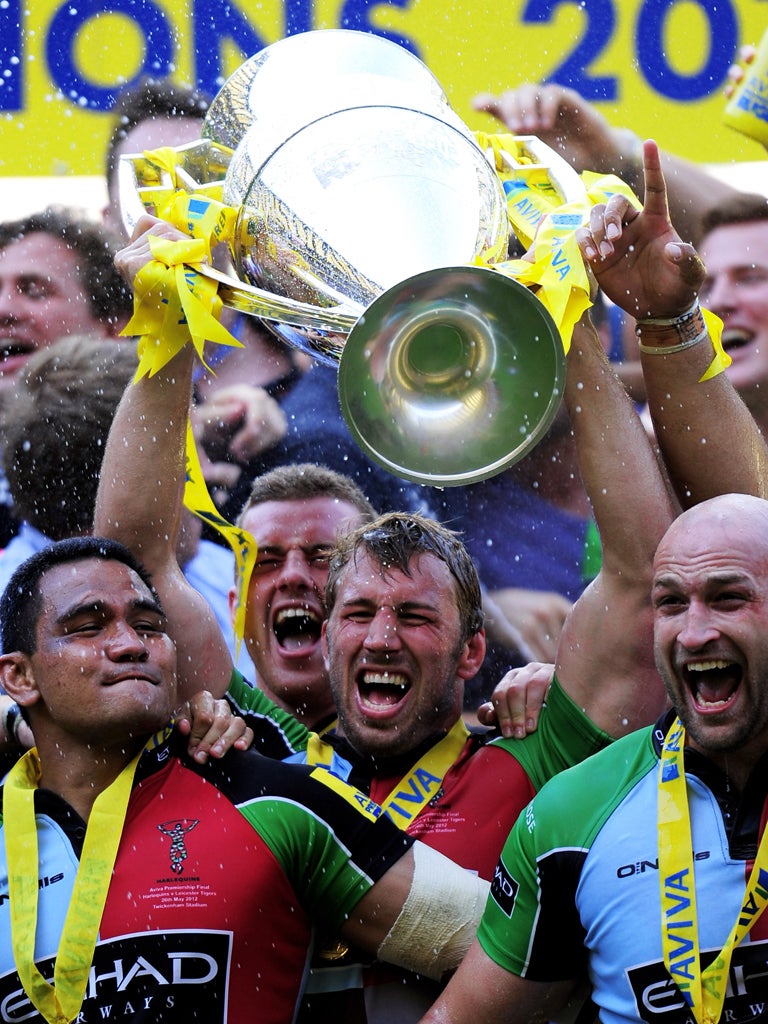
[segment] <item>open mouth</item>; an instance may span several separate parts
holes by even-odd
[[[720,711],[730,706],[734,700],[742,681],[742,668],[735,663],[724,659],[710,659],[684,665],[683,674],[692,694],[697,710],[705,712]]]
[[[722,341],[724,350],[729,353],[749,345],[754,339],[754,333],[740,329],[723,330]]]
[[[282,609],[276,614],[273,627],[273,631],[279,645],[284,651],[292,653],[300,653],[315,646],[320,638],[322,621],[318,614],[309,609],[300,607],[291,607]]]
[[[358,676],[357,684],[360,697],[363,704],[376,709],[389,709],[398,706],[407,695],[411,688],[411,681],[404,675],[396,672],[363,670]]]
[[[35,351],[35,347],[33,343],[12,338],[0,339],[0,362],[19,357],[30,355]]]

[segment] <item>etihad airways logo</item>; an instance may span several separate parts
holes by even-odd
[[[724,1006],[721,1021],[725,1024],[751,1024],[768,1019],[768,942],[754,942],[738,945],[734,951],[729,972]],[[695,1024],[691,1009],[680,990],[672,980],[663,962],[657,961],[628,969],[626,973],[637,1007],[638,1018],[646,1024]],[[714,950],[701,953],[702,969],[706,968],[717,954]]]
[[[146,932],[105,941],[97,944],[83,1003],[75,1024],[102,1024],[119,1021],[123,1024],[145,1021],[152,1024],[166,1020],[203,1020],[208,1024],[222,1024],[226,1018],[226,997],[231,951],[231,933],[211,931],[193,932],[169,931],[161,933]],[[14,971],[0,977],[0,1021],[4,1024],[20,1024],[25,1021],[41,1019],[25,993]],[[53,976],[54,957],[37,964],[44,978],[51,980]]]
[[[495,869],[491,885],[490,894],[499,907],[510,918],[514,909],[515,901],[519,888],[519,884],[507,870],[503,863],[499,861]]]

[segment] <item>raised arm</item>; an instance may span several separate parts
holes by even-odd
[[[565,623],[558,648],[555,671],[562,686],[598,727],[617,737],[654,719],[664,707],[664,690],[654,666],[650,601],[652,560],[655,550],[676,512],[654,452],[632,404],[604,354],[599,338],[586,315],[577,327],[569,354],[565,397],[577,443],[579,465],[601,537],[603,556],[601,571],[576,602]]]
[[[705,381],[700,381],[713,359],[713,346],[708,338],[694,347],[671,353],[664,353],[664,347],[676,346],[680,338],[675,328],[651,336],[640,323],[639,330],[641,345],[661,351],[643,351],[641,356],[648,401],[656,435],[672,482],[681,505],[686,508],[722,493],[746,493],[768,498],[768,448],[755,420],[724,373]]]
[[[621,306],[627,298],[624,282],[627,270],[639,264],[648,275],[648,287],[629,295],[628,311],[637,319],[643,368],[652,417],[669,475],[681,504],[686,507],[719,494],[735,492],[768,496],[768,449],[751,414],[722,372],[701,382],[716,354],[699,314],[691,311],[704,277],[704,268],[693,247],[681,241],[669,222],[664,179],[655,143],[645,143],[646,202],[642,216],[617,196],[612,199],[602,213],[596,210],[594,250],[602,244],[605,255],[585,253],[602,286]],[[651,219],[655,227],[652,237],[644,230]],[[667,324],[649,323],[649,319],[673,321]],[[669,352],[683,343],[686,347]]]
[[[614,736],[653,719],[663,707],[663,691],[653,665],[650,607],[650,575],[654,550],[676,511],[652,448],[629,401],[600,352],[593,334],[582,325],[574,339],[566,396],[577,436],[582,473],[593,504],[603,543],[604,561],[601,573],[576,604],[566,625],[557,656],[557,677],[595,722]],[[665,185],[655,144],[645,144],[645,203],[639,213],[620,195],[593,209],[589,225],[578,232],[581,251],[607,296],[637,318],[666,318],[691,307],[704,272],[692,247],[682,245],[669,220]]]
[[[187,699],[205,687],[218,698],[226,692],[232,669],[231,657],[214,615],[204,598],[185,580],[176,558],[176,543],[182,508],[186,465],[185,442],[194,353],[191,345],[186,345],[172,361],[152,377],[146,376],[127,388],[112,425],[102,467],[94,524],[94,533],[119,540],[136,553],[150,573],[167,614],[170,631],[178,650],[179,699]],[[179,238],[178,232],[154,218],[141,218],[133,242],[118,254],[117,265],[129,282],[150,257],[147,233]]]

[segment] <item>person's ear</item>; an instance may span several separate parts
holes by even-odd
[[[22,707],[28,707],[36,703],[40,698],[40,694],[35,682],[34,675],[29,656],[20,652],[14,652],[0,656],[0,684],[8,695]]]
[[[329,656],[327,634],[327,619],[322,621],[321,630],[321,646],[323,661],[326,672],[329,672]]]
[[[486,647],[485,630],[482,629],[470,636],[464,644],[457,669],[457,676],[462,679],[468,680],[474,677],[479,671],[485,657]]]

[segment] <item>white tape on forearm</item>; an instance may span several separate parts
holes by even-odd
[[[473,939],[488,896],[489,883],[457,865],[423,843],[416,842],[413,847],[414,871],[410,891],[401,911],[378,950],[379,959],[401,966],[439,981],[444,973],[457,967]]]

